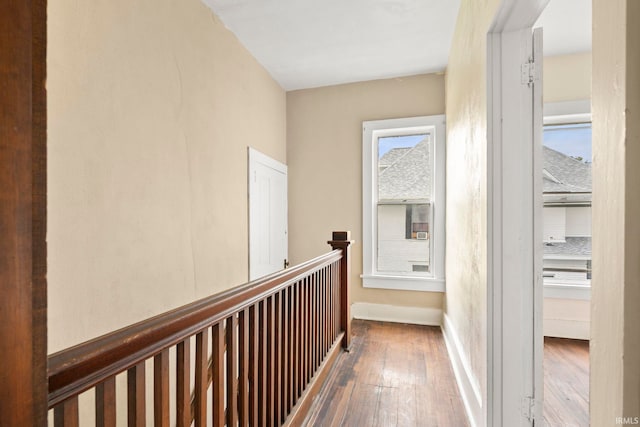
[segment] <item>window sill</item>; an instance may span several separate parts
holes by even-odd
[[[591,300],[591,286],[586,284],[569,284],[549,283],[545,283],[543,287],[543,294],[545,298],[569,299],[578,300]]]
[[[363,282],[363,286],[366,288],[371,288],[397,290],[432,292],[445,292],[445,280],[437,278],[421,277],[393,276],[384,275],[361,275]]]

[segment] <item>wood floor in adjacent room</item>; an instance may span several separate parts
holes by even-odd
[[[544,345],[544,413],[545,425],[551,427],[589,427],[589,341],[545,337]]]
[[[352,348],[350,353],[343,354],[328,379],[327,383],[307,421],[307,426],[346,426],[350,427],[367,426],[421,426],[462,427],[469,426],[451,366],[441,330],[435,327],[353,320],[352,329]]]

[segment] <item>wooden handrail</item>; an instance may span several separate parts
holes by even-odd
[[[92,388],[109,377],[124,371],[153,356],[163,349],[183,341],[208,326],[252,305],[268,296],[276,293],[291,283],[331,263],[341,259],[341,251],[338,249],[298,265],[212,296],[194,302],[51,355],[48,362],[49,382],[49,404],[50,408],[70,397]]]

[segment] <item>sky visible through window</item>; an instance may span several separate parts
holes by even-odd
[[[389,151],[396,148],[402,148],[413,147],[425,138],[426,134],[421,134],[417,135],[395,136],[384,137],[378,138],[378,158],[380,158]]]
[[[582,159],[582,161],[589,163],[592,161],[592,149],[591,147],[592,133],[591,123],[583,123],[581,124],[559,125],[546,125],[544,129],[543,144],[552,149],[572,157]]]

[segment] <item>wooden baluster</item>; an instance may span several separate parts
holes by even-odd
[[[336,323],[335,328],[336,338],[340,334],[341,328],[340,324],[341,308],[340,280],[341,273],[340,271],[341,265],[337,263],[336,270],[336,281],[334,284],[334,295],[336,299],[336,309],[334,314]]]
[[[176,353],[176,363],[177,367],[176,372],[176,421],[177,427],[190,427],[192,421],[191,405],[190,368],[190,353],[191,355],[190,339],[185,340],[185,341],[178,343]]]
[[[96,414],[96,427],[116,427],[116,394],[115,377],[111,377],[96,386],[95,404]]]
[[[301,395],[306,387],[307,379],[307,360],[308,348],[307,317],[307,288],[308,278],[304,278],[301,284],[300,318],[301,324],[301,332],[300,349],[301,353],[300,362],[300,387],[299,396]]]
[[[227,386],[227,400],[228,426],[236,426],[238,419],[238,395],[237,372],[238,374],[237,363],[238,350],[237,341],[237,335],[238,321],[235,314],[227,319],[226,330],[226,350]]]
[[[287,410],[288,388],[288,359],[287,354],[289,338],[288,333],[288,293],[286,288],[280,292],[281,300],[281,314],[282,318],[281,327],[281,334],[282,338],[280,358],[281,362],[281,403],[280,407],[281,415],[280,422],[282,422],[286,416]]]
[[[259,304],[259,328],[260,332],[259,337],[259,350],[258,354],[259,358],[258,362],[259,366],[259,386],[258,390],[259,408],[259,426],[267,426],[267,406],[268,384],[268,354],[267,356],[268,342],[267,301],[262,299]]]
[[[341,329],[340,325],[341,307],[340,282],[340,265],[339,262],[336,266],[336,276],[334,284],[335,312],[334,310],[335,324],[335,334],[337,338],[340,333]]]
[[[249,390],[249,424],[253,426],[258,426],[259,422],[259,389],[260,385],[259,376],[259,323],[259,311],[258,304],[254,304],[249,309],[249,379],[250,383]]]
[[[282,384],[281,380],[282,368],[281,358],[282,350],[282,302],[281,293],[274,294],[274,301],[275,305],[274,312],[275,316],[274,321],[274,359],[274,425],[280,425],[281,423]]]
[[[313,299],[313,285],[314,283],[313,276],[310,276],[307,285],[306,317],[307,329],[307,362],[306,370],[307,369],[305,381],[305,389],[311,380],[313,369],[313,344],[314,340],[313,331],[313,307],[312,303]]]
[[[324,317],[324,335],[325,343],[324,347],[323,356],[327,354],[330,347],[330,300],[329,296],[330,282],[330,266],[327,266],[324,273],[325,275],[325,280],[323,286],[323,293],[324,305],[323,309]]]
[[[314,357],[313,364],[312,377],[314,375],[318,364],[318,357],[320,344],[319,323],[320,318],[319,301],[319,294],[320,272],[316,271],[314,274],[313,299],[313,304],[312,313],[314,320],[314,329],[312,333],[314,340]]]
[[[322,269],[322,278],[320,286],[320,290],[321,302],[320,306],[321,310],[321,337],[322,341],[321,350],[321,356],[320,361],[324,360],[325,355],[327,350],[327,309],[326,286],[328,278],[327,275],[327,269],[326,267]]]
[[[333,281],[333,264],[329,265],[327,288],[326,286],[328,304],[327,311],[328,321],[327,319],[328,336],[327,334],[328,340],[327,353],[333,344],[333,319],[332,315],[333,311],[332,285]]]
[[[331,317],[331,342],[333,346],[336,336],[336,321],[335,317],[336,309],[335,292],[336,270],[336,264],[332,262],[331,269],[332,273],[330,286],[331,304],[331,311],[330,309]]]
[[[226,421],[225,408],[225,373],[224,369],[225,347],[225,334],[224,321],[213,325],[212,332],[212,396],[213,426],[224,426]]]
[[[313,307],[312,303],[313,299],[313,282],[314,284],[313,276],[310,276],[307,285],[306,318],[307,328],[307,346],[308,350],[307,355],[307,369],[305,381],[305,389],[310,381],[313,368],[313,329]]]
[[[319,367],[323,359],[324,353],[324,349],[325,341],[324,337],[325,333],[324,322],[325,318],[324,313],[325,315],[324,296],[325,272],[324,268],[319,271],[318,296],[318,338],[319,342],[318,357],[317,367]]]
[[[79,427],[78,401],[78,397],[76,396],[71,398],[70,398],[59,404],[54,408],[54,427]]]
[[[275,349],[275,299],[273,296],[267,299],[267,380],[267,425],[272,426],[274,425],[275,403],[274,395],[275,385],[275,377],[274,373],[275,367],[275,359],[274,355]]]
[[[332,341],[334,341],[338,334],[338,317],[339,310],[338,306],[339,300],[337,296],[337,282],[338,270],[339,266],[335,263],[333,265],[332,295],[333,305],[332,311],[333,327],[333,336]]]
[[[238,349],[239,353],[238,398],[238,420],[240,426],[249,426],[249,309],[244,309],[239,314],[238,322],[239,324],[239,330]]]
[[[143,361],[137,365],[127,370],[127,374],[128,392],[127,396],[128,402],[128,427],[144,427],[146,424],[145,387],[145,362]]]
[[[342,342],[342,347],[348,351],[351,344],[351,327],[350,304],[350,251],[350,246],[352,242],[350,239],[350,232],[343,232],[337,231],[333,233],[332,240],[328,242],[334,249],[342,249],[342,257],[340,263],[340,324],[345,333]]]
[[[299,346],[300,322],[299,307],[300,285],[300,280],[292,286],[292,325],[293,327],[292,334],[292,394],[291,405],[293,406],[297,401],[299,390],[299,373],[300,355]]]
[[[315,374],[318,367],[318,361],[320,354],[320,334],[318,333],[320,320],[320,310],[318,305],[319,299],[318,291],[320,288],[320,271],[316,271],[314,276],[315,281],[313,285],[313,290],[312,297],[313,295],[311,315],[313,318],[313,332],[311,336],[313,337],[313,368],[311,371],[311,377]]]
[[[196,350],[195,373],[195,387],[194,391],[195,407],[194,415],[195,427],[206,427],[207,423],[207,400],[206,402],[208,383],[208,337],[209,339],[208,328],[196,334]]]
[[[289,414],[292,407],[293,393],[293,340],[294,330],[293,326],[294,322],[293,317],[293,284],[286,289],[286,300],[285,305],[286,311],[284,317],[287,325],[285,329],[286,348],[285,352],[286,368],[286,376],[284,382],[286,386],[285,417]]]
[[[291,413],[291,408],[293,408],[295,397],[294,398],[295,382],[296,356],[295,354],[296,336],[296,331],[295,324],[297,323],[295,299],[295,293],[296,285],[295,283],[289,287],[289,328],[288,332],[289,338],[289,345],[287,352],[289,359],[289,371],[288,375],[289,379],[289,389],[288,394],[289,398],[287,401],[287,414]]]
[[[322,319],[322,308],[320,305],[320,290],[322,286],[322,270],[319,270],[316,274],[316,285],[313,294],[315,298],[314,311],[313,315],[315,323],[315,340],[316,344],[315,361],[313,365],[313,374],[315,375],[316,371],[318,370],[318,366],[320,366],[320,361],[322,353],[322,332],[320,328]]]
[[[323,342],[322,321],[323,319],[322,314],[323,310],[322,303],[322,284],[323,274],[322,270],[317,271],[316,294],[316,335],[317,333],[316,340],[317,344],[316,351],[316,360],[314,370],[314,376],[319,366],[321,361],[323,349],[322,350]]]
[[[318,318],[319,314],[318,305],[318,272],[315,272],[312,277],[311,298],[311,308],[310,313],[312,325],[311,333],[312,345],[312,351],[311,366],[310,377],[313,377],[317,366],[319,337],[318,330]]]
[[[318,292],[317,290],[318,298],[318,344],[318,360],[316,364],[316,370],[318,366],[319,367],[324,355],[324,315],[325,311],[324,302],[324,292],[323,294],[325,276],[324,275],[324,268],[318,272],[319,277],[318,286],[317,284]]]
[[[168,427],[170,422],[169,409],[169,348],[154,356],[154,426],[164,427]]]

